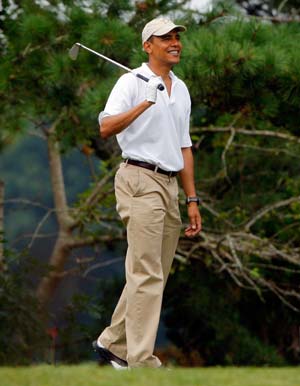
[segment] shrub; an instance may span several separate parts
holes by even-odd
[[[255,329],[250,327],[244,320],[251,319],[256,319],[259,324],[264,324],[267,329],[271,329],[264,315],[256,312],[257,306],[261,301],[256,295],[251,294],[257,301],[248,302],[246,295],[238,288],[221,276],[216,276],[198,263],[196,265],[178,266],[169,280],[165,294],[164,320],[167,328],[167,334],[172,343],[182,350],[186,357],[189,365],[194,365],[190,353],[197,351],[204,365],[284,365],[285,359],[279,353],[272,341],[264,342]],[[272,305],[263,305],[269,307],[271,312]]]
[[[40,360],[44,351],[49,343],[44,326],[44,317],[41,313],[37,299],[31,287],[31,275],[35,264],[24,251],[19,256],[5,250],[6,262],[6,270],[0,273],[0,302],[1,306],[0,317],[0,365],[26,365],[31,363],[35,360]]]

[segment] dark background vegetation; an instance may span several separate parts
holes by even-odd
[[[300,182],[299,151],[300,55],[299,44],[300,30],[298,1],[289,2],[281,9],[278,2],[242,2],[243,9],[233,2],[216,4],[210,12],[202,14],[183,8],[186,1],[94,1],[91,14],[86,11],[81,2],[51,2],[50,6],[42,8],[33,1],[25,0],[13,12],[5,1],[0,26],[3,32],[0,63],[0,178],[5,184],[4,251],[1,255],[0,290],[0,364],[29,364],[43,361],[76,363],[92,358],[90,343],[107,324],[123,285],[123,258],[126,248],[124,232],[115,214],[112,184],[113,170],[120,160],[114,142],[105,143],[97,138],[97,115],[102,108],[112,86],[121,73],[118,69],[84,52],[72,63],[66,51],[75,41],[79,41],[130,67],[138,66],[145,58],[140,45],[140,29],[146,21],[160,14],[168,14],[188,26],[188,32],[182,36],[184,47],[181,64],[174,70],[189,86],[193,103],[191,129],[194,148],[197,192],[202,198],[203,233],[194,240],[186,240],[182,235],[166,291],[159,340],[159,354],[165,361],[184,366],[241,365],[299,365]],[[70,233],[78,246],[67,251],[67,258],[60,269],[51,260],[62,230],[49,161],[55,143],[61,158],[68,213],[77,221]],[[55,285],[42,299],[38,290],[44,277],[55,277]],[[85,203],[102,180],[102,190],[90,206]],[[183,220],[187,221],[182,191],[180,197]],[[58,10],[58,3],[66,5],[65,19]]]

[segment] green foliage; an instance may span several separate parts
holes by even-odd
[[[260,305],[257,299],[251,304],[248,299],[255,299],[255,294],[249,295],[237,289],[222,277],[217,278],[201,266],[193,264],[182,268],[178,267],[170,278],[166,290],[164,303],[166,312],[164,318],[169,338],[181,348],[187,354],[193,350],[198,352],[205,365],[253,365],[257,366],[266,365],[285,365],[285,359],[275,350],[276,336],[271,336],[269,342],[264,342],[260,333],[254,326],[253,320],[266,326],[266,331],[272,324],[279,323],[282,319],[282,313],[273,319],[268,314],[272,314],[272,307],[265,304]],[[261,308],[266,308],[263,315],[256,312]],[[289,321],[290,325],[296,322],[296,317],[293,322]]]
[[[106,17],[111,18],[121,17],[124,12],[133,10],[133,7],[130,1],[126,0],[115,0],[117,1],[109,0],[103,0],[101,6],[105,8],[106,12]]]
[[[182,60],[176,71],[187,83],[191,92],[193,105],[192,112],[193,125],[200,128],[194,130],[195,142],[201,138],[200,151],[195,151],[197,179],[200,194],[205,197],[219,214],[218,218],[203,208],[203,215],[207,228],[222,231],[228,228],[227,220],[235,227],[241,225],[262,207],[291,196],[285,181],[298,180],[299,168],[296,159],[299,152],[299,141],[276,138],[277,131],[299,137],[299,74],[297,42],[299,38],[299,29],[293,24],[276,26],[256,21],[243,21],[242,19],[225,23],[212,23],[204,27],[193,26],[183,37],[184,50]],[[296,227],[298,218],[295,212],[292,216],[290,206],[277,214],[273,212],[256,224],[254,228],[258,235],[269,237],[273,234],[279,244],[290,238],[296,246],[300,238],[289,226],[293,221]],[[235,134],[231,145],[225,152],[231,133],[229,129],[227,133],[201,133],[201,126],[222,127],[244,128],[250,132],[258,129],[257,135],[247,135]],[[274,137],[262,135],[265,130],[274,133]],[[296,188],[291,195],[299,196],[300,191]]]
[[[116,76],[111,76],[104,80],[98,85],[92,88],[89,88],[83,97],[82,102],[80,108],[80,115],[85,118],[92,117],[96,117],[99,113],[99,106],[105,106],[106,101],[112,88],[120,73],[116,73]]]
[[[246,10],[249,14],[253,15],[262,16],[274,16],[279,20],[284,20],[288,18],[295,18],[299,14],[299,10],[300,4],[299,0],[291,0],[287,1],[275,0],[270,1],[266,0],[260,0],[254,2],[250,0],[242,1],[244,0],[236,0],[232,3],[237,3]]]
[[[126,65],[126,61],[128,60],[128,52],[130,52],[136,41],[137,37],[134,31],[129,27],[125,25],[122,21],[114,19],[110,20],[92,20],[89,24],[88,28],[83,32],[82,39],[83,43],[98,50],[105,55]],[[94,57],[95,61],[99,61],[98,57]],[[125,45],[124,42],[128,42]]]
[[[100,332],[104,330],[110,323],[111,317],[121,293],[124,286],[124,280],[119,277],[114,277],[110,279],[103,279],[98,281],[95,291],[92,298],[92,302],[93,306],[90,308],[89,313],[93,320],[92,326],[91,330],[94,337],[98,336]]]
[[[192,18],[187,33],[181,35],[184,47],[181,64],[173,70],[188,84],[192,99],[192,115],[197,187],[198,192],[213,210],[202,208],[205,230],[225,235],[232,231],[241,229],[252,216],[264,207],[300,194],[299,171],[299,125],[300,115],[299,24],[274,25],[260,22],[215,17],[228,8],[216,9],[202,25]],[[68,50],[75,42],[79,41],[131,67],[136,66],[147,59],[141,49],[140,30],[146,20],[182,5],[185,1],[152,1],[138,2],[132,9],[129,0],[92,2],[93,13],[85,12],[82,2],[65,2],[69,7],[65,19],[58,20],[53,9],[43,9],[31,1],[27,0],[21,3],[23,11],[14,21],[7,18],[3,22],[8,44],[1,48],[0,69],[0,149],[33,130],[42,134],[60,118],[56,131],[60,149],[65,153],[84,144],[92,145],[97,132],[97,114],[102,110],[111,87],[122,71],[85,51],[81,51],[76,62],[69,60]],[[193,277],[186,283],[176,283],[177,288],[187,284],[187,289],[181,298],[171,295],[175,302],[170,307],[179,308],[180,316],[170,318],[178,330],[173,339],[184,347],[180,328],[186,324],[186,315],[191,315],[183,335],[205,358],[208,363],[283,363],[272,347],[285,344],[272,339],[264,345],[257,331],[242,320],[249,310],[238,313],[231,286],[221,286],[216,299],[214,281],[205,286],[202,275],[199,286],[192,287]],[[24,197],[28,194],[48,200],[47,206],[53,205],[47,188],[48,176],[44,171],[43,178],[39,180],[37,163],[46,169],[46,161],[35,158],[40,152],[47,154],[40,143],[31,147],[28,153],[22,153],[24,143],[19,143],[18,151],[2,167],[1,172],[14,183],[14,193]],[[252,226],[250,231],[263,240],[272,242],[275,248],[296,249],[300,244],[299,225],[299,205],[295,201],[292,205],[270,211]],[[267,278],[293,291],[299,287],[294,263],[282,261],[282,254],[260,267],[261,259],[259,245],[255,252],[239,252],[242,263],[247,264],[253,278]],[[102,202],[81,208],[79,233],[90,236],[111,232],[112,228],[101,222],[104,216],[111,220],[114,208],[111,180],[103,188]],[[65,332],[66,342],[81,334],[86,338],[85,332],[76,330],[76,309],[87,311],[81,302],[69,310],[68,327]],[[112,154],[114,159],[96,168],[96,180],[110,171],[117,161],[114,152],[101,140],[102,149],[96,154],[102,159]],[[73,169],[72,176],[67,177],[70,197],[74,200],[76,182],[84,177],[79,164],[80,174]],[[8,222],[8,228],[16,230],[21,223],[29,228],[30,222],[22,211],[15,226],[13,216]],[[205,262],[206,268],[214,268],[213,257],[200,250],[196,256]],[[79,197],[75,212],[90,193],[96,182]],[[230,128],[228,132],[200,131],[205,128]],[[134,13],[127,24],[122,18],[130,8]],[[192,332],[199,330],[199,340],[194,344]],[[252,314],[258,304],[257,297],[250,308]],[[103,313],[100,306],[92,310],[102,317]],[[64,356],[70,355],[76,349],[71,345]],[[38,223],[43,214],[38,213],[33,222]],[[271,331],[276,321],[268,321],[268,327]],[[275,135],[279,133],[290,135],[289,139]],[[238,132],[239,127],[248,131],[247,135]],[[10,182],[7,189],[11,198],[11,189]],[[293,318],[288,312],[285,319]],[[73,361],[81,358],[74,354]],[[239,349],[240,341],[245,351]],[[195,304],[195,315],[191,312]],[[234,137],[230,146],[230,136]]]
[[[82,320],[82,316],[87,313],[90,307],[90,300],[88,296],[84,294],[78,294],[73,296],[72,300],[69,304],[65,306],[62,316],[63,323],[63,327],[58,329],[57,351],[59,351],[59,357],[61,362],[68,363],[77,363],[81,361],[86,360],[90,357],[91,345],[91,338],[89,330],[86,324]]]
[[[245,22],[241,20],[227,24],[200,29],[194,29],[189,32],[187,41],[185,43],[184,57],[180,66],[182,77],[188,82],[194,101],[206,100],[211,109],[218,110],[219,115],[227,111],[236,112],[241,110],[246,103],[252,111],[262,112],[260,118],[265,120],[273,118],[273,123],[280,117],[282,104],[288,103],[292,108],[294,103],[283,88],[283,78],[286,87],[286,76],[293,80],[294,86],[297,90],[297,81],[299,77],[293,65],[297,59],[299,52],[293,44],[294,40],[287,37],[294,35],[294,27],[281,27],[277,28],[257,22]],[[283,42],[289,41],[288,46]],[[293,112],[297,115],[297,110]]]
[[[41,12],[37,14],[25,14],[21,21],[20,26],[20,32],[22,35],[23,39],[27,40],[30,44],[34,46],[34,45],[44,43],[53,40],[56,32],[56,22],[54,18],[50,18],[48,14]]]
[[[1,305],[0,320],[0,365],[28,365],[38,358],[42,357],[49,343],[44,326],[44,319],[45,315],[42,314],[30,283],[32,279],[33,272],[37,270],[37,266],[36,262],[31,261],[30,257],[25,253],[18,255],[6,250],[5,255],[6,270],[0,273],[0,301]]]
[[[109,323],[115,306],[124,284],[123,281],[116,277],[116,278],[104,280],[98,280],[93,293],[88,295],[82,294],[78,294],[74,295],[72,301],[65,308],[62,316],[63,326],[59,330],[59,343],[57,346],[60,360],[65,363],[77,363],[90,358],[92,349],[91,342],[97,338],[99,334]]]

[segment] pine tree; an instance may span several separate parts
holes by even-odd
[[[299,166],[300,76],[299,23],[274,25],[256,21],[214,18],[199,22],[188,13],[189,29],[182,37],[184,47],[181,64],[173,70],[186,82],[192,97],[192,133],[196,162],[197,190],[202,199],[203,231],[195,240],[181,239],[177,257],[195,265],[200,259],[213,272],[220,271],[241,288],[254,289],[262,298],[265,291],[270,291],[291,309],[300,309],[297,276],[299,269],[299,247],[300,189]],[[65,267],[73,248],[123,240],[124,236],[115,214],[112,194],[112,178],[118,159],[112,148],[102,141],[94,142],[97,131],[97,116],[103,107],[113,84],[123,71],[85,52],[81,52],[76,62],[72,62],[68,56],[68,50],[77,40],[130,67],[136,67],[147,58],[141,49],[139,27],[145,18],[168,10],[169,2],[146,2],[144,11],[138,1],[128,24],[124,18],[130,7],[130,1],[119,1],[116,9],[113,1],[93,2],[92,13],[65,0],[66,10],[58,17],[58,5],[43,9],[33,1],[25,0],[22,4],[16,18],[4,17],[2,28],[6,38],[1,47],[0,70],[0,144],[5,147],[16,138],[34,133],[47,142],[55,208],[60,233],[51,255],[49,275],[44,277],[39,287],[39,298],[46,306],[65,274]],[[74,148],[88,146],[88,150],[94,145],[101,160],[95,181],[79,198],[75,206],[68,206],[64,182],[61,155]]]

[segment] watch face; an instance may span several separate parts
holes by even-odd
[[[186,202],[188,204],[192,202],[196,202],[199,206],[200,201],[198,197],[187,197]]]

